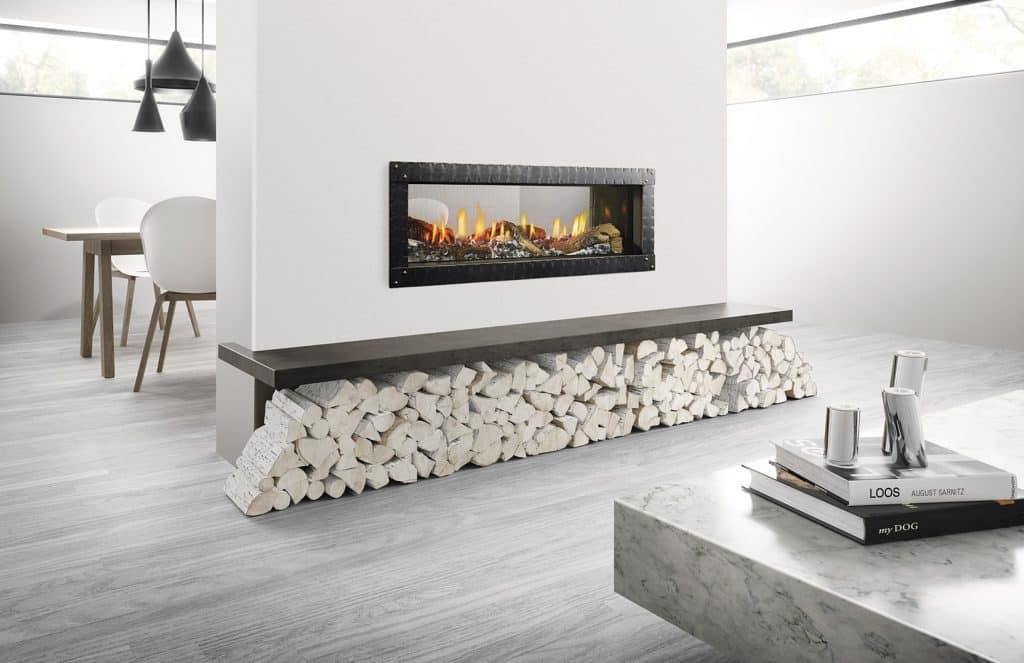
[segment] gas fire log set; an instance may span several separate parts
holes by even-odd
[[[623,241],[620,229],[612,223],[603,223],[592,228],[586,227],[586,214],[575,218],[571,231],[567,224],[563,232],[559,232],[560,220],[557,220],[551,236],[545,229],[526,223],[525,219],[518,224],[505,220],[495,221],[488,225],[478,224],[476,231],[471,234],[448,227],[443,223],[432,223],[411,217],[408,218],[408,253],[410,262],[437,262],[563,256],[575,256],[621,254],[623,250]],[[459,227],[464,227],[464,220]]]
[[[444,477],[470,464],[479,466],[574,447],[660,426],[670,426],[812,396],[817,392],[811,365],[800,356],[792,339],[767,328],[754,327],[730,332],[646,340],[489,362],[318,383],[276,391],[267,403],[264,424],[252,434],[223,489],[243,514],[254,516],[325,496],[333,497],[431,477]]]

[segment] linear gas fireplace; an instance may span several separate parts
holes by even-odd
[[[564,167],[394,162],[390,163],[390,287],[399,287],[654,270],[654,169]]]

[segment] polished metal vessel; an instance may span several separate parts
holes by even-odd
[[[889,386],[911,389],[920,398],[922,394],[922,389],[928,361],[927,355],[924,351],[908,350],[900,350],[893,357]],[[889,440],[887,429],[883,429],[882,450],[885,455],[892,454],[892,446]]]
[[[890,387],[882,389],[882,396],[887,434],[892,446],[891,463],[894,467],[902,468],[927,466],[926,448],[918,396],[912,389],[899,387]]]
[[[859,443],[860,409],[853,404],[827,404],[824,441],[825,449],[825,459],[828,464],[839,467],[851,467],[856,465]]]

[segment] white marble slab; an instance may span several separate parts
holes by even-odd
[[[1024,661],[1024,528],[1012,528],[869,546],[860,545],[739,488],[747,473],[739,468],[698,480],[660,487],[615,502],[615,591],[725,652],[750,661]],[[1020,473],[1024,470],[1024,390],[937,413],[925,419],[927,438]]]

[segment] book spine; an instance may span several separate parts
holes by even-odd
[[[989,501],[1013,499],[1015,489],[1013,477],[976,476],[978,477],[937,477],[933,479],[850,481],[850,494],[848,505],[853,506],[935,503],[979,501]]]
[[[943,512],[935,512],[897,516],[875,517],[865,519],[865,544],[870,545],[894,541],[907,540],[1008,527],[1017,527],[1024,526],[1024,510],[1011,506],[999,507],[992,503],[980,503],[977,508],[955,513]]]

